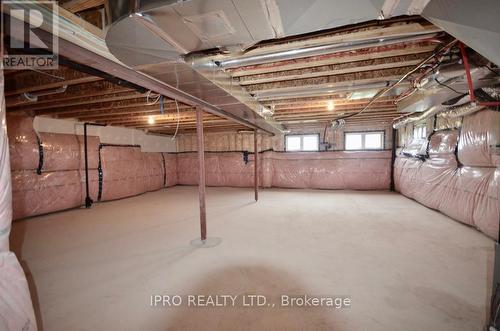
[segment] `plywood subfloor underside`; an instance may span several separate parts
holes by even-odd
[[[20,258],[36,291],[36,304],[42,319],[44,330],[382,330],[480,330],[485,321],[494,242],[476,231],[400,195],[387,192],[287,190],[262,190],[259,203],[254,203],[251,189],[207,188],[208,234],[222,238],[222,244],[214,248],[194,248],[188,243],[199,233],[197,187],[176,187],[124,200],[97,204],[90,210],[73,210],[16,222],[13,226],[11,245]],[[351,296],[352,308],[341,310],[326,308],[222,308],[150,307],[150,296],[157,294],[185,295],[192,294],[262,294],[278,304],[280,295]]]

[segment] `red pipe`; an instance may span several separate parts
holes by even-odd
[[[470,71],[470,67],[465,49],[465,45],[461,42],[460,41],[459,45],[462,57],[462,59],[464,67],[466,74],[469,92],[471,102],[475,102],[476,98],[474,93],[474,89],[471,75]],[[493,102],[479,102],[478,105],[483,106],[500,106],[500,101],[497,101]]]
[[[462,59],[464,67],[466,74],[469,92],[471,102],[475,102],[475,98],[473,85],[472,78],[470,72],[470,68],[467,55],[465,49],[465,45],[461,42],[460,41],[459,45],[462,57]]]
[[[500,106],[500,101],[496,101],[492,102],[480,102],[479,105],[484,106]]]

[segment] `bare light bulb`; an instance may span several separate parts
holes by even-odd
[[[333,100],[329,100],[327,105],[327,109],[330,111],[333,111],[335,109],[335,105]]]

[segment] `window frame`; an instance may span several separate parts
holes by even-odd
[[[285,152],[319,152],[320,150],[320,134],[318,133],[306,133],[302,134],[285,134],[284,148]],[[316,136],[317,138],[318,143],[317,145],[317,149],[312,151],[308,150],[303,150],[303,137],[305,136]],[[290,137],[300,137],[300,150],[293,150],[291,151],[287,149],[287,138]]]
[[[423,140],[427,140],[428,139],[427,124],[425,123],[421,123],[419,124],[415,124],[413,127],[413,131],[412,135],[413,139]],[[415,133],[419,131],[420,130],[422,134],[425,129],[425,135],[421,135],[417,137]]]
[[[385,134],[386,134],[385,130],[371,130],[367,131],[344,131],[344,151],[378,151],[385,150]],[[380,133],[382,134],[381,141],[381,148],[366,148],[365,145],[365,135],[368,134],[372,134],[374,133]],[[362,146],[361,149],[347,149],[346,147],[347,135],[349,135],[350,134],[361,134],[361,142]]]

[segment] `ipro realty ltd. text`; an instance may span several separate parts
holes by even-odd
[[[227,294],[205,295],[197,295],[190,294],[186,295],[151,295],[150,300],[150,305],[154,307],[206,307],[210,308],[215,307],[305,307],[323,307],[335,309],[351,308],[351,299],[347,296],[317,296],[305,294],[303,295],[288,295],[284,294],[277,296],[268,296],[260,294],[249,294],[235,295]]]

